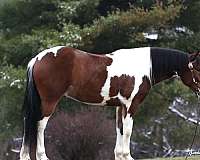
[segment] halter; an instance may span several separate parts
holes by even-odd
[[[191,151],[192,148],[197,134],[197,132],[199,125],[199,119],[197,119],[197,121],[195,129],[194,134],[191,145],[190,144],[189,150]],[[192,74],[192,78],[194,83],[197,84],[199,83],[197,82],[194,76],[194,68],[192,62],[189,62],[188,66]],[[199,100],[200,102],[200,97],[199,92],[200,94],[200,90],[198,87],[198,92],[199,90],[198,94],[196,91],[195,94],[197,95],[198,101],[198,107],[200,107],[200,103]],[[186,160],[189,158],[187,157],[193,155],[191,154],[193,153],[188,153],[185,158],[185,160]],[[198,115],[200,113],[198,109]]]
[[[194,75],[194,68],[192,62],[189,62],[188,66],[192,74],[192,78],[194,83],[197,84],[198,84],[198,83],[195,78]]]
[[[189,62],[188,66],[191,72],[192,76],[193,83],[194,82],[197,86],[198,83],[195,78],[194,73],[194,67],[192,63],[193,62]],[[198,87],[198,92],[195,92],[196,96],[197,95],[199,101],[200,99],[200,90]]]

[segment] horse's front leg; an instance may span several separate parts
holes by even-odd
[[[117,107],[116,112],[116,133],[117,133],[115,149],[114,151],[115,155],[115,160],[133,160],[133,159],[130,154],[130,139],[132,131],[133,121],[129,114],[127,114],[127,108],[124,106],[120,107]]]
[[[116,138],[116,143],[114,151],[115,156],[115,160],[123,160],[123,131],[122,116],[122,109],[124,108],[120,107],[117,107],[116,110],[116,135],[117,133]]]
[[[149,80],[144,78],[142,83],[139,87],[139,89],[137,93],[132,100],[131,104],[127,104],[126,106],[127,112],[125,113],[127,113],[124,119],[123,124],[123,158],[124,156],[123,160],[133,160],[130,153],[130,140],[132,132],[133,122],[133,118],[139,106],[144,99],[145,97],[148,93],[151,86]]]
[[[132,120],[131,114],[127,113],[126,117],[124,118],[123,125],[123,160],[135,160],[131,157],[130,150],[130,140],[132,132],[133,122],[133,118]]]

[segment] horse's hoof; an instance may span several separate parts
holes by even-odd
[[[130,154],[123,157],[125,158],[122,160],[134,160],[134,158],[132,158]]]
[[[43,159],[38,159],[41,160],[49,160],[49,158],[41,158]]]
[[[19,158],[19,160],[31,160],[31,158]]]
[[[49,158],[45,157],[43,158],[35,158],[38,160],[49,160]]]

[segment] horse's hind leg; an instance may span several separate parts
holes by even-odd
[[[39,160],[48,160],[48,159],[45,152],[44,137],[44,131],[46,127],[49,117],[44,117],[42,120],[38,121],[37,132],[37,140],[36,155],[36,159]],[[29,153],[30,153],[30,150],[28,145],[25,145],[24,139],[23,137],[22,147],[20,153],[20,160],[31,160]],[[34,145],[31,146],[34,147]]]
[[[25,145],[25,128],[24,130],[24,135],[22,145],[20,152],[20,160],[32,160],[30,159],[29,150],[29,146],[27,145]]]
[[[36,155],[36,159],[39,160],[48,160],[48,158],[47,158],[45,150],[44,133],[47,123],[51,115],[54,111],[56,106],[56,102],[46,102],[42,101],[42,108],[41,106],[42,111],[43,119],[39,121],[38,120],[37,139]]]
[[[46,127],[49,117],[44,117],[42,120],[38,121],[38,127],[37,140],[37,144],[36,155],[36,159],[39,160],[48,160],[47,156],[46,155],[44,141],[44,131]]]

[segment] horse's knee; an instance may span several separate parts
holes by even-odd
[[[123,126],[123,135],[127,137],[130,137],[132,133],[133,120],[132,117],[131,118],[128,114],[124,121]]]

